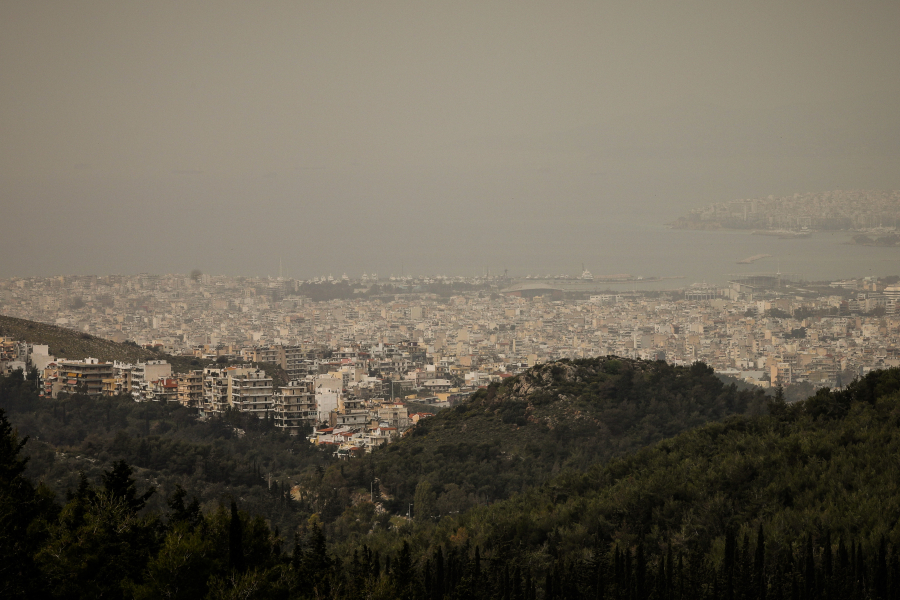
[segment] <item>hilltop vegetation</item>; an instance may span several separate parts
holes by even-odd
[[[387,506],[397,512],[405,512],[408,504],[416,501],[416,490],[423,482],[429,485],[435,497],[433,502],[417,503],[416,514],[436,517],[505,498],[535,486],[566,470],[582,471],[592,465],[635,450],[695,426],[736,414],[761,414],[765,409],[765,396],[760,389],[738,391],[734,385],[725,385],[708,366],[699,363],[689,367],[674,367],[665,363],[607,357],[542,364],[504,382],[479,391],[465,402],[419,423],[410,436],[346,466],[340,475],[328,474],[332,487],[370,489],[372,480],[378,478],[381,490],[390,496]]]

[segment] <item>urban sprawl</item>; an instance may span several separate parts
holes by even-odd
[[[777,274],[749,276],[718,287],[700,285],[664,292],[571,292],[563,281],[513,280],[502,277],[458,278],[409,277],[380,280],[374,275],[356,279],[323,277],[312,280],[211,276],[195,272],[190,275],[80,276],[0,279],[0,313],[60,326],[110,340],[133,343],[171,355],[189,357],[197,368],[177,374],[165,359],[130,364],[50,355],[50,348],[23,339],[0,338],[0,373],[35,372],[43,394],[131,395],[136,401],[176,402],[197,410],[201,418],[238,410],[271,420],[277,427],[348,456],[387,443],[432,414],[427,407],[449,407],[478,388],[508,378],[536,364],[554,360],[611,355],[688,364],[701,360],[721,373],[763,387],[804,383],[814,388],[841,386],[873,369],[900,365],[900,286],[896,277],[819,282],[790,282]],[[283,381],[276,382],[258,363],[280,366]]]

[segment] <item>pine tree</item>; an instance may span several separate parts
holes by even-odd
[[[21,455],[28,438],[20,439],[7,419],[4,411],[0,408],[0,598],[20,598],[37,597],[43,595],[44,581],[33,560],[38,544],[39,537],[29,530],[29,526],[42,516],[52,518],[50,514],[45,514],[50,505],[45,506],[34,487],[24,474],[28,458]],[[83,472],[82,479],[87,484]]]
[[[114,462],[110,471],[104,471],[102,478],[104,488],[111,496],[124,500],[131,511],[136,513],[142,509],[150,497],[155,493],[156,489],[152,485],[143,495],[137,496],[135,481],[132,477],[133,469],[123,460]]]

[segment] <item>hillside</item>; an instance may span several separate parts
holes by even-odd
[[[504,382],[479,391],[465,402],[419,423],[410,436],[342,467],[340,475],[329,473],[327,477],[330,486],[340,489],[370,489],[376,477],[392,511],[406,513],[408,504],[425,499],[415,512],[436,517],[505,498],[538,485],[564,470],[582,471],[599,462],[628,453],[698,425],[737,414],[761,414],[765,409],[765,396],[760,389],[738,391],[735,386],[724,384],[708,366],[699,363],[689,367],[674,367],[666,363],[605,357],[542,364]]]
[[[334,461],[331,456],[318,450],[303,439],[283,434],[270,422],[244,413],[230,412],[225,419],[197,420],[196,411],[177,405],[152,402],[136,403],[129,397],[92,398],[78,395],[56,400],[37,397],[30,382],[13,376],[0,378],[0,406],[22,436],[29,436],[27,475],[35,481],[40,481],[60,499],[78,486],[81,472],[93,483],[113,461],[124,460],[135,469],[136,476],[143,484],[156,486],[158,493],[150,499],[149,507],[158,511],[166,510],[166,501],[179,485],[196,497],[205,510],[211,510],[230,497],[241,497],[243,506],[286,530],[293,529],[310,515],[299,503],[284,501],[289,488],[304,476],[312,477],[317,466],[321,469]]]
[[[0,336],[26,341],[30,343],[48,345],[50,354],[59,357],[78,359],[93,357],[105,361],[134,362],[159,359],[159,354],[133,344],[119,343],[67,328],[23,319],[0,315]]]
[[[900,465],[900,368],[870,374],[842,391],[821,390],[816,396],[790,406],[773,400],[769,415],[707,424],[578,475],[570,472],[508,500],[445,517],[437,523],[424,518],[396,532],[377,532],[339,545],[341,555],[358,551],[361,543],[382,553],[397,555],[406,544],[413,564],[423,565],[422,587],[430,577],[426,565],[441,553],[453,553],[464,566],[452,585],[484,598],[491,595],[468,588],[466,568],[471,575],[474,547],[481,558],[520,572],[548,597],[582,598],[611,597],[806,598],[896,598],[900,593]],[[506,586],[503,569],[483,577],[496,595]]]
[[[129,363],[142,362],[150,360],[164,360],[171,364],[173,373],[183,373],[209,365],[210,361],[188,356],[175,356],[143,348],[133,343],[119,343],[67,328],[23,319],[0,315],[0,336],[6,337],[35,344],[47,345],[50,354],[57,357],[80,360],[89,357],[97,358],[107,362],[117,361]],[[288,381],[287,373],[278,365],[267,363],[253,363],[273,378],[275,385],[283,385]]]

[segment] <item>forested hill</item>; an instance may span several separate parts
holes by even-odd
[[[790,405],[772,399],[768,414],[709,423],[582,473],[567,472],[512,498],[439,518],[383,519],[361,493],[353,507],[324,529],[320,509],[305,522],[294,541],[238,508],[241,498],[204,514],[177,489],[168,496],[168,509],[148,512],[144,505],[153,490],[134,480],[129,465],[116,461],[95,484],[86,479],[60,503],[24,476],[23,444],[0,411],[0,596],[14,598],[268,598],[537,600],[595,598],[624,600],[765,599],[883,599],[900,597],[900,464],[900,369],[871,373],[842,391],[821,390],[815,397]],[[499,388],[492,399],[480,398],[485,408],[496,400]],[[329,486],[336,470],[323,475]]]
[[[124,460],[133,468],[136,481],[143,486],[155,486],[158,492],[148,499],[147,508],[158,512],[166,510],[166,502],[179,485],[198,499],[203,510],[211,510],[231,497],[240,498],[242,508],[267,519],[271,525],[290,530],[307,520],[311,510],[307,502],[291,501],[289,491],[293,484],[311,478],[335,460],[328,453],[322,452],[302,438],[290,436],[275,428],[273,421],[234,411],[221,418],[198,420],[196,410],[169,403],[134,402],[130,396],[97,398],[78,394],[64,395],[57,399],[38,397],[33,382],[15,374],[0,378],[0,406],[21,436],[30,438],[25,451],[29,456],[26,473],[31,480],[42,483],[60,499],[78,487],[81,473],[91,482],[99,481],[103,472],[114,461]]]
[[[769,415],[710,423],[581,474],[567,473],[514,498],[436,521],[421,519],[404,531],[374,535],[340,544],[342,555],[352,554],[364,542],[379,553],[397,555],[407,543],[412,562],[422,566],[421,588],[434,584],[434,561],[457,560],[458,577],[440,582],[475,598],[501,597],[512,586],[536,590],[537,597],[552,598],[900,598],[900,368],[872,373],[841,391],[822,390],[807,400],[789,405],[772,399]],[[476,547],[481,565],[494,565],[493,573],[480,575],[488,592],[472,585]]]
[[[341,467],[333,467],[327,478],[330,486],[339,489],[370,489],[377,478],[389,509],[405,513],[409,503],[415,503],[415,515],[435,517],[502,499],[542,483],[566,469],[582,471],[595,464],[628,453],[698,425],[736,414],[763,414],[766,398],[760,389],[738,391],[735,386],[723,384],[710,367],[699,363],[689,367],[675,367],[665,363],[609,357],[569,361],[565,360],[534,367],[520,375],[479,391],[465,402],[419,423],[409,437]],[[337,514],[337,507],[326,516],[326,521]],[[345,507],[350,497],[340,499]]]

